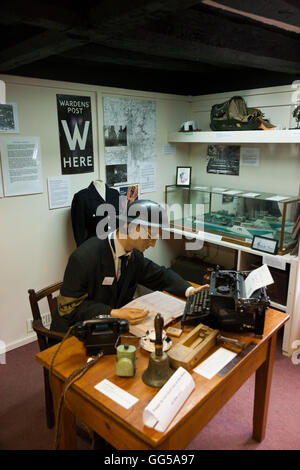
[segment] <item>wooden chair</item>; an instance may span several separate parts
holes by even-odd
[[[40,350],[41,351],[47,348],[49,339],[57,341],[61,341],[65,334],[62,333],[51,331],[43,325],[39,306],[39,302],[43,299],[47,298],[50,313],[52,319],[57,306],[57,296],[52,295],[56,292],[59,291],[62,285],[62,281],[57,283],[52,285],[38,291],[36,293],[34,289],[28,289],[29,296],[29,300],[31,307],[33,318],[32,326],[37,335],[38,342]],[[55,422],[52,397],[49,378],[49,371],[45,368],[43,369],[44,375],[45,400],[47,425],[50,429],[54,426]]]

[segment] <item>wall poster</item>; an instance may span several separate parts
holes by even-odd
[[[144,163],[151,163],[154,169],[156,165],[156,105],[155,101],[137,99],[106,97],[103,99],[104,115],[104,136],[106,171],[106,180],[108,185],[140,183],[145,175]],[[155,172],[152,172],[149,178],[148,187],[153,191],[155,187]]]
[[[59,135],[61,158],[61,166],[62,174],[76,174],[94,172],[94,166],[93,139],[92,130],[91,101],[90,97],[69,95],[57,95],[57,104]]]

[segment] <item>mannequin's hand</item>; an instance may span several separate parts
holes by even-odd
[[[126,308],[115,309],[111,310],[111,316],[114,317],[125,319],[131,324],[137,324],[143,321],[144,318],[148,315],[149,311],[149,310],[138,309],[134,308],[128,308],[124,307]]]
[[[209,284],[205,284],[205,285],[200,286],[196,288],[192,287],[193,288],[189,289],[187,293],[187,297],[188,297],[195,294],[200,291],[205,289],[209,289]]]

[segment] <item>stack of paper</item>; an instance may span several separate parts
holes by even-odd
[[[150,330],[154,328],[154,320],[157,313],[161,314],[164,320],[164,326],[182,315],[185,307],[185,301],[181,300],[159,291],[154,292],[137,298],[128,303],[125,307],[129,307],[146,310],[149,310],[149,313],[145,319],[140,323],[136,325],[130,325],[130,332],[137,336],[144,336],[147,330]]]

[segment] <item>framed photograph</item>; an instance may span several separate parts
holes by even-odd
[[[179,186],[190,187],[191,181],[191,175],[192,167],[181,167],[177,166],[176,175],[176,185]]]
[[[254,235],[252,241],[252,243],[251,248],[252,248],[259,251],[275,255],[277,253],[278,245],[278,240],[273,239],[261,236]]]
[[[16,103],[12,103],[2,104],[0,102],[0,133],[19,133],[19,127],[18,118],[17,105]]]

